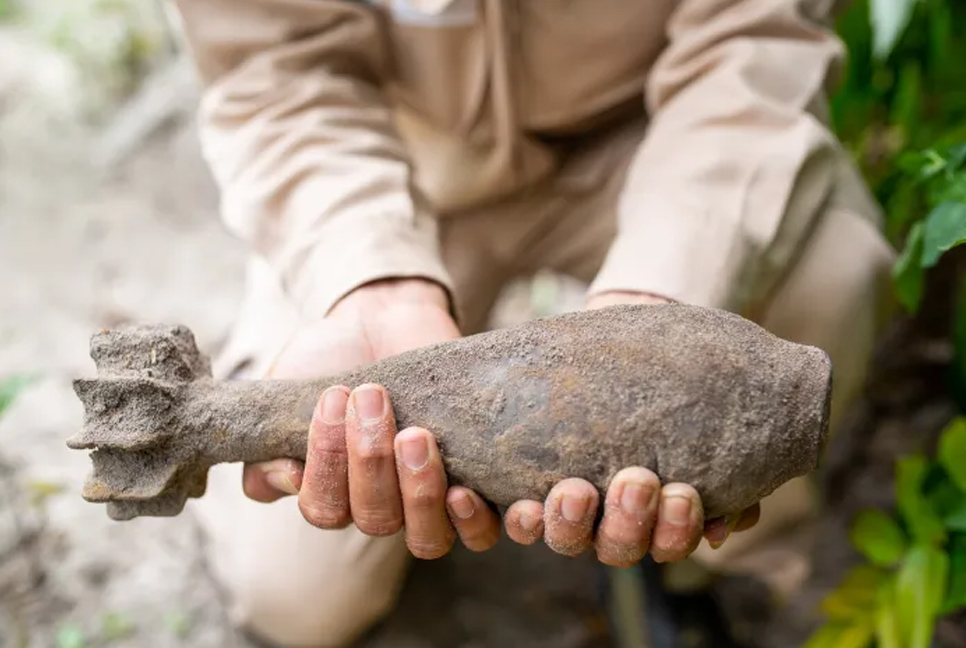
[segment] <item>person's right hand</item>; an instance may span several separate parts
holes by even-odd
[[[474,491],[461,487],[447,488],[446,477],[434,436],[426,429],[412,428],[397,432],[386,392],[376,385],[361,385],[351,392],[345,387],[331,387],[320,399],[310,430],[306,463],[285,459],[246,466],[243,481],[244,493],[258,502],[271,502],[287,495],[297,495],[299,507],[307,522],[324,529],[340,529],[353,522],[364,534],[375,536],[393,535],[404,527],[409,550],[419,558],[436,558],[450,551],[457,533],[468,548],[479,551],[491,548],[500,536],[500,518]],[[389,280],[360,287],[340,301],[327,317],[298,331],[271,369],[269,377],[295,379],[329,376],[425,345],[455,339],[461,335],[449,313],[446,292],[436,284],[421,280]]]

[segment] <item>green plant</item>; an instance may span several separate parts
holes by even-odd
[[[191,628],[191,621],[185,613],[180,611],[170,611],[164,614],[164,624],[170,633],[179,639],[184,639],[190,634]]]
[[[60,628],[57,633],[55,638],[56,644],[56,648],[84,648],[88,645],[85,640],[83,631],[78,627],[74,625],[67,625]]]
[[[0,416],[10,406],[21,391],[34,382],[35,378],[28,376],[10,376],[0,380]]]
[[[908,310],[915,312],[918,308],[922,294],[925,272],[936,264],[943,254],[954,247],[966,242],[966,143],[941,150],[931,149],[921,153],[909,154],[900,160],[900,166],[921,186],[925,187],[926,202],[930,210],[925,218],[915,222],[911,225],[904,250],[895,267],[894,274],[897,297]]]
[[[100,635],[103,641],[110,642],[120,640],[128,637],[132,635],[136,632],[136,626],[131,620],[121,613],[113,612],[108,612],[102,617],[101,624],[101,631]]]
[[[831,101],[832,122],[839,137],[853,156],[874,193],[885,209],[887,234],[894,244],[900,245],[912,226],[929,209],[926,188],[918,176],[908,171],[901,161],[910,155],[931,149],[939,151],[966,142],[966,71],[962,64],[966,57],[966,31],[958,27],[966,23],[966,4],[957,0],[854,0],[838,18],[838,32],[847,45],[848,57],[843,78]]]
[[[957,418],[943,431],[935,458],[929,459],[920,454],[903,457],[897,462],[896,491],[898,518],[876,509],[863,511],[853,523],[851,541],[869,562],[852,570],[838,588],[824,599],[821,609],[829,621],[809,641],[806,648],[864,648],[874,641],[879,648],[927,648],[931,645],[936,619],[966,606],[966,418]]]
[[[850,150],[885,211],[887,235],[902,251],[893,272],[896,297],[909,313],[919,310],[926,274],[948,250],[966,242],[966,73],[960,61],[966,60],[966,35],[953,27],[966,21],[966,4],[950,0],[860,0],[842,15],[838,26],[850,52],[845,81],[832,102],[833,122],[841,139]],[[934,458],[919,453],[896,460],[896,515],[878,510],[862,511],[853,522],[850,541],[869,562],[854,568],[820,606],[828,621],[809,640],[807,648],[929,648],[938,617],[966,607],[966,418],[956,418],[943,432]],[[959,387],[966,395],[966,284],[953,326]]]

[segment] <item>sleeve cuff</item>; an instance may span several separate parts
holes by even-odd
[[[747,302],[748,295],[744,294],[746,266],[745,259],[749,258],[750,245],[743,235],[738,224],[700,207],[683,205],[661,204],[640,200],[638,191],[622,197],[621,203],[634,203],[635,216],[630,227],[622,227],[614,241],[601,268],[589,289],[591,295],[614,291],[625,291],[651,293],[679,302],[740,312]]]
[[[443,287],[449,296],[451,312],[455,311],[451,281],[439,256],[436,222],[429,217],[419,218],[401,218],[397,215],[377,215],[360,219],[356,214],[350,224],[335,221],[329,224],[306,253],[306,258],[289,280],[287,287],[298,305],[301,315],[310,321],[324,318],[336,303],[346,295],[362,285],[383,279],[398,278],[420,278],[432,281]],[[331,231],[338,228],[343,230],[335,234]]]

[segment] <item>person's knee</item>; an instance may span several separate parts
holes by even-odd
[[[298,574],[284,573],[264,574],[256,571],[236,580],[229,593],[232,601],[231,615],[237,626],[272,646],[280,648],[334,648],[346,646],[379,621],[391,610],[396,601],[401,574],[353,573],[352,565],[346,565],[345,569],[333,570],[323,578],[311,582]]]
[[[322,531],[307,524],[290,498],[270,504],[259,504],[245,498],[240,490],[241,464],[215,466],[209,474],[207,495],[191,505],[206,537],[205,555],[212,573],[227,596],[232,623],[271,645],[283,648],[326,648],[346,645],[385,615],[392,607],[405,574],[408,554],[403,536],[380,538],[365,536],[354,527],[336,531]]]
[[[832,209],[824,215],[799,260],[771,301],[760,323],[780,337],[821,348],[829,354],[835,369],[834,392],[835,410],[852,399],[860,388],[877,338],[889,316],[893,303],[891,295],[891,269],[895,253],[873,223],[859,215],[842,209]]]

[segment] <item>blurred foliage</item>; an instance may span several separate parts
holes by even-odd
[[[158,30],[156,16],[151,3],[141,3],[130,0],[86,0],[82,2],[65,4],[59,12],[52,12],[52,21],[48,29],[48,39],[52,46],[76,61],[89,76],[88,81],[103,84],[109,94],[120,98],[132,92],[146,72],[164,44],[164,34]]]
[[[853,523],[851,541],[868,562],[853,569],[835,591],[826,597],[820,608],[828,621],[809,641],[806,648],[865,648],[873,644],[881,648],[929,648],[932,644],[934,628],[938,618],[966,607],[966,419],[959,417],[949,424],[942,434],[935,459],[931,460],[920,454],[903,457],[897,463],[896,485],[897,517],[878,510],[863,511]]]
[[[36,377],[30,376],[17,375],[4,378],[0,378],[0,417],[22,391],[36,380]]]
[[[902,251],[894,270],[896,297],[909,313],[918,311],[927,273],[949,249],[966,242],[966,29],[966,4],[960,0],[862,0],[852,3],[840,18],[838,28],[850,52],[843,85],[832,101],[833,122],[840,138],[855,158],[885,212],[887,237]],[[944,430],[934,458],[919,453],[896,460],[896,515],[877,510],[862,511],[853,522],[851,542],[868,562],[855,568],[821,604],[827,623],[810,638],[807,648],[930,648],[938,617],[966,608],[966,418],[957,418]],[[966,378],[966,289],[962,291],[954,324],[955,372]],[[959,402],[966,402],[966,380],[950,381]]]
[[[966,143],[943,149],[929,149],[921,153],[910,153],[900,159],[900,170],[913,188],[924,195],[927,212],[924,218],[912,220],[904,250],[896,265],[894,272],[896,293],[899,300],[906,309],[913,312],[918,309],[922,295],[926,271],[936,265],[943,254],[952,248],[966,242]]]
[[[852,153],[876,196],[886,209],[888,238],[898,244],[915,222],[923,217],[929,208],[927,192],[919,176],[901,161],[910,154],[919,154],[929,149],[942,150],[966,142],[966,31],[966,3],[959,0],[854,0],[839,18],[838,29],[848,48],[848,59],[843,80],[831,102],[833,123],[840,138]],[[876,37],[871,16],[890,13],[896,17],[889,20],[879,18],[875,24],[899,30],[894,34]]]

